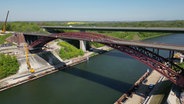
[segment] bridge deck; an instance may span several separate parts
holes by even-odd
[[[184,46],[181,46],[169,44],[153,43],[143,42],[139,41],[135,41],[121,40],[111,40],[109,41],[105,41],[105,43],[110,43],[120,45],[126,45],[137,46],[150,48],[154,48],[168,50],[182,51],[183,53],[184,49]],[[90,41],[101,42],[105,40],[95,39],[86,39],[82,37],[74,37],[68,36],[70,37],[64,36],[58,36],[61,38],[67,39],[82,40]],[[50,37],[57,38],[59,37],[56,37],[53,35],[37,34],[34,34],[24,33],[24,35],[31,35]]]
[[[157,32],[172,33],[184,33],[184,28],[167,28],[159,27],[155,28],[145,27],[85,27],[71,26],[73,27],[69,26],[42,26],[42,28],[45,28],[47,30],[52,29],[50,30],[55,29],[60,29],[75,30],[84,30],[82,31],[86,30],[101,31],[124,31],[139,32]]]

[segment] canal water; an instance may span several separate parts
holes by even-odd
[[[129,89],[132,85],[141,75],[145,73],[148,68],[147,66],[120,52],[116,50],[111,51],[91,58],[86,62],[82,63],[67,69],[58,72],[27,83],[10,89],[2,92],[0,92],[0,104],[58,104],[112,104],[125,92]],[[144,41],[154,42],[169,43],[181,45],[184,45],[184,34],[174,34],[176,35],[171,35],[150,39]]]

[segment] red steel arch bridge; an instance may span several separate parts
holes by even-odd
[[[171,60],[170,60],[173,56],[174,55],[174,51],[180,52],[184,52],[184,46],[179,46],[166,44],[150,43],[141,42],[135,41],[131,41],[123,40],[111,37],[101,34],[90,32],[86,32],[82,31],[84,32],[74,32],[58,33],[54,33],[49,35],[37,34],[30,34],[26,33],[22,34],[16,34],[8,40],[10,40],[19,43],[20,43],[21,40],[23,42],[30,39],[32,40],[28,42],[29,44],[29,48],[32,49],[43,46],[47,43],[54,40],[59,38],[64,39],[69,39],[80,40],[96,42],[101,43],[118,50],[125,53],[130,56],[136,59],[145,64],[151,68],[157,71],[166,77],[172,82],[177,85],[181,87],[184,87],[184,69],[177,65]],[[159,55],[159,49],[168,50],[169,52],[169,58],[165,58]],[[147,48],[152,48],[153,50],[152,52],[150,49]]]

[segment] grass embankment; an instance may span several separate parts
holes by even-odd
[[[166,35],[163,33],[154,33],[146,32],[148,33],[144,32],[109,32],[104,34],[106,35],[118,38],[122,39],[131,40],[142,40],[150,38],[157,37],[162,35]]]
[[[84,52],[80,49],[78,49],[72,45],[66,42],[62,41],[57,43],[59,44],[57,45],[61,46],[61,48],[59,52],[59,56],[63,59],[66,60],[64,59],[69,59],[75,57],[84,55]]]
[[[7,38],[13,34],[7,34],[5,35],[0,35],[0,44],[6,43],[5,42],[6,38]]]
[[[18,71],[19,67],[18,61],[17,60],[15,56],[13,56],[2,54],[0,52],[0,79],[4,78],[10,75],[14,74]]]
[[[178,65],[183,68],[184,68],[184,63],[179,63]]]
[[[118,38],[124,40],[124,39],[127,40],[143,40],[147,39],[161,36],[166,35],[166,33],[157,33],[143,32],[99,32],[102,34],[113,37]],[[97,48],[103,46],[103,44],[98,43],[94,42],[90,42],[91,46],[93,46]]]

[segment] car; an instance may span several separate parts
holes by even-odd
[[[148,88],[150,89],[154,89],[153,88],[155,85],[154,84],[150,84]]]

